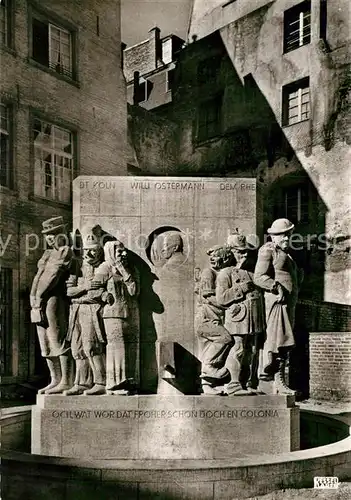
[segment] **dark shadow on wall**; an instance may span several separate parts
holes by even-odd
[[[159,278],[152,272],[148,263],[135,253],[129,250],[128,252],[131,263],[136,267],[139,273],[140,279],[139,309],[140,319],[140,393],[144,394],[157,392],[158,378],[158,370],[156,356],[156,342],[157,338],[153,314],[162,314],[164,311],[164,307],[159,297],[154,290],[154,282]]]
[[[298,239],[293,252],[295,260],[304,271],[305,278],[300,291],[300,298],[311,301],[311,306],[324,300],[324,279],[326,268],[326,255],[327,247],[324,239],[327,207],[291,146],[269,103],[251,74],[247,74],[242,81],[235,68],[219,33],[216,32],[191,44],[180,53],[175,73],[174,89],[170,117],[179,126],[179,144],[182,161],[178,163],[178,174],[185,175],[243,177],[256,177],[258,186],[258,203],[262,209],[263,226],[261,230],[265,235],[273,220],[285,216],[294,222]],[[304,394],[308,394],[309,359],[308,352],[308,334],[311,330],[305,314],[300,315],[296,328],[296,349],[291,358],[291,376],[297,389]]]

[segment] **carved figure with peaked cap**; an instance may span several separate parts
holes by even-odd
[[[258,368],[259,352],[263,339],[265,325],[264,320],[264,310],[262,293],[255,285],[253,281],[253,274],[248,268],[248,250],[249,246],[244,235],[235,234],[228,236],[228,243],[235,260],[235,264],[220,271],[217,279],[216,292],[216,298],[219,305],[225,308],[225,319],[224,326],[232,336],[234,343],[228,355],[226,365],[231,375],[231,379],[226,388],[227,394],[237,396],[258,392]]]
[[[67,283],[67,293],[71,300],[70,320],[67,338],[71,343],[72,355],[76,364],[76,375],[73,387],[66,391],[64,395],[98,395],[105,394],[106,377],[105,356],[104,352],[105,340],[101,315],[103,306],[109,298],[103,283],[95,283],[96,271],[104,258],[103,249],[94,234],[90,233],[83,237],[83,261],[79,275],[72,275]]]

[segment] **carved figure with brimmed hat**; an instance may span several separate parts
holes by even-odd
[[[68,396],[84,394],[89,395],[100,395],[106,393],[106,377],[104,349],[105,345],[105,333],[102,326],[102,307],[111,299],[104,284],[96,279],[96,273],[98,268],[103,261],[104,257],[103,249],[98,238],[91,231],[83,236],[83,260],[80,275],[71,276],[67,283],[67,293],[71,300],[70,319],[67,338],[71,343],[72,355],[76,364],[76,375],[73,387],[63,393]]]
[[[224,326],[232,336],[234,343],[228,354],[226,366],[229,370],[231,378],[226,387],[227,394],[231,396],[247,395],[258,392],[258,379],[257,370],[259,349],[263,343],[263,337],[265,325],[262,293],[255,285],[253,281],[253,273],[247,269],[248,261],[248,251],[251,247],[248,243],[245,236],[241,234],[233,234],[228,237],[227,243],[235,259],[235,264],[220,271],[217,278],[216,291],[217,303],[225,309],[225,317]]]
[[[69,345],[66,340],[66,335],[68,320],[68,303],[65,284],[71,266],[73,254],[68,242],[65,225],[62,217],[54,217],[42,222],[42,233],[45,237],[48,246],[38,263],[38,270],[33,281],[30,294],[31,309],[31,320],[36,326],[42,355],[46,360],[50,374],[50,384],[38,392],[40,393],[50,394],[61,393],[70,386],[70,360]],[[62,234],[62,238],[57,237]]]
[[[278,235],[282,234],[291,233],[295,227],[293,223],[291,223],[288,219],[284,218],[281,218],[276,220],[272,223],[271,227],[267,230],[268,234],[274,235]]]
[[[266,337],[263,354],[263,369],[262,378],[269,380],[274,377],[276,391],[283,394],[296,394],[288,386],[285,379],[285,368],[289,352],[295,345],[293,332],[296,306],[300,281],[297,266],[289,252],[289,239],[295,225],[285,218],[281,218],[274,221],[267,231],[271,236],[272,241],[264,244],[259,251],[254,276],[254,281],[264,292],[266,311],[266,320],[267,324]]]
[[[54,217],[44,221],[42,224],[43,229],[42,230],[42,234],[58,234],[61,232],[66,233],[66,226],[62,217],[58,216],[59,217]]]
[[[216,283],[218,272],[230,263],[231,253],[230,249],[219,245],[215,245],[206,252],[209,257],[209,267],[202,270],[196,289],[199,298],[195,322],[195,330],[198,337],[201,350],[201,354],[202,368],[200,377],[202,382],[202,389],[205,394],[216,394],[221,395],[224,390],[224,385],[225,379],[229,379],[229,372],[225,365],[228,353],[233,343],[232,337],[224,327],[224,309],[217,303],[216,296]]]

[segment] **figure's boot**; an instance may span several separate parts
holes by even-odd
[[[93,373],[94,384],[92,388],[84,391],[84,395],[99,395],[106,394],[106,372],[105,359],[104,355],[96,355],[89,358],[90,365]]]
[[[203,381],[202,386],[203,395],[211,395],[211,396],[215,395],[222,396],[226,395],[224,390],[224,386],[213,386],[209,383],[204,382]]]
[[[60,383],[51,389],[47,390],[45,394],[59,394],[66,390],[70,389],[71,385],[70,380],[71,380],[72,360],[70,356],[66,354],[59,356],[59,360],[61,369],[61,379]]]
[[[285,380],[285,369],[286,361],[284,360],[280,360],[279,363],[279,368],[278,372],[274,375],[274,382],[275,390],[277,394],[290,395],[296,395],[296,391],[289,388],[286,383]]]
[[[53,357],[55,358],[46,358],[46,361],[49,369],[50,375],[50,382],[47,386],[43,388],[38,391],[38,394],[43,394],[48,393],[49,390],[55,387],[60,383],[61,377],[61,370],[60,363],[58,357]]]
[[[87,390],[92,387],[92,376],[89,361],[86,357],[85,359],[75,359],[76,365],[76,375],[73,387],[63,392],[63,395],[67,396],[78,395],[83,394],[85,390]]]

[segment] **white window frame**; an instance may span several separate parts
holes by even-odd
[[[35,181],[34,186],[34,194],[37,196],[59,202],[66,203],[70,203],[71,183],[73,178],[74,158],[74,135],[72,131],[36,117],[35,120],[40,122],[42,131],[49,126],[50,130],[49,141],[46,145],[42,139],[35,138],[33,142],[34,148],[34,177]],[[56,138],[55,131],[60,131],[70,135],[69,143],[71,147],[71,153],[67,153],[61,149],[55,147]],[[50,165],[50,170],[51,184],[46,184],[46,167]],[[65,170],[69,172],[69,180],[68,185],[65,184],[64,179]],[[45,162],[44,154],[50,155],[50,163]],[[59,164],[68,161],[69,168]],[[35,131],[33,122],[33,133]],[[40,150],[40,156],[37,154]],[[61,160],[58,164],[57,160]]]
[[[312,34],[311,13],[311,2],[303,2],[293,7],[283,14],[289,18],[291,16],[292,20],[286,19],[284,21],[284,53],[289,52],[310,43]],[[297,25],[297,29],[292,29],[292,25]],[[298,46],[290,46],[296,43],[298,40]],[[295,39],[291,37],[294,33],[296,33]],[[307,27],[308,33],[303,33]],[[305,9],[308,3],[309,10]],[[293,9],[294,13],[290,13]],[[307,37],[308,41],[304,41]],[[290,41],[290,45],[289,47],[288,41]]]
[[[309,79],[305,79],[283,87],[283,126],[293,125],[300,122],[305,121],[310,119],[311,101]],[[295,108],[297,108],[297,114],[292,117],[290,115],[290,111]],[[292,101],[294,101],[294,105],[292,105]]]
[[[297,211],[296,218],[296,222],[301,222],[302,220],[302,189],[304,189],[300,186],[296,186],[294,189],[296,190],[296,207]],[[284,193],[285,216],[286,217],[290,216],[289,215],[289,202],[288,204],[289,192],[287,188]],[[308,208],[307,210],[307,215],[308,213]]]
[[[73,71],[73,51],[72,34],[69,30],[57,25],[48,22],[48,42],[49,52],[48,56],[49,63],[49,67],[59,73],[62,73],[72,77]],[[68,53],[69,61],[69,65],[65,66],[62,62],[58,63],[59,62],[53,60],[53,31],[55,30],[59,31],[60,37],[57,41],[59,45],[59,55],[63,54],[62,49],[63,42],[61,41],[61,33],[68,35],[69,47],[69,55]],[[57,69],[57,65],[59,65],[59,70]]]

